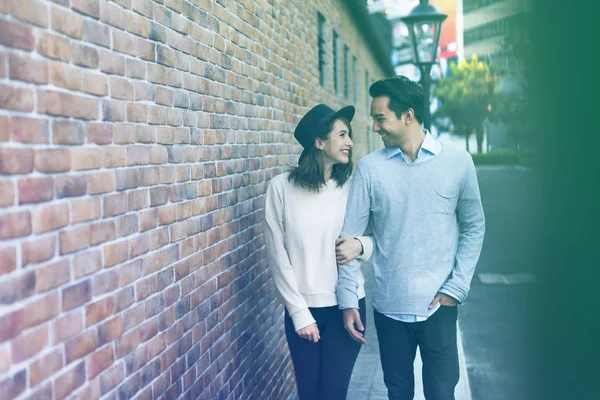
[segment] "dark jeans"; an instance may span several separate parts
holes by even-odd
[[[412,400],[414,396],[414,362],[417,346],[419,347],[423,363],[422,371],[424,395],[427,400],[454,400],[454,390],[459,378],[459,372],[456,325],[458,308],[441,306],[433,315],[423,322],[407,323],[401,322],[374,311],[374,319],[378,337],[384,378],[390,400]]]
[[[298,391],[300,400],[345,400],[353,368],[361,347],[361,344],[353,340],[344,328],[342,311],[337,306],[320,308],[309,308],[317,323],[320,335],[320,339],[317,343],[301,338],[295,331],[291,318],[286,309],[285,316],[285,332],[293,363]],[[366,327],[365,299],[359,300],[360,313],[362,322]]]

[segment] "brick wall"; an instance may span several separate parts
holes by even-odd
[[[291,135],[300,116],[318,101],[338,107],[353,102],[353,82],[349,100],[333,93],[331,50],[332,28],[358,59],[358,104],[354,125],[357,157],[366,152],[367,113],[365,71],[375,80],[383,74],[343,1],[184,0],[0,0],[0,397],[24,399],[147,399],[156,398],[286,399],[295,393],[293,374],[283,333],[283,308],[278,304],[265,262],[260,220],[263,197],[269,179],[297,160],[300,149]],[[317,9],[326,17],[326,87],[319,86],[317,56]]]

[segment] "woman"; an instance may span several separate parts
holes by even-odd
[[[279,297],[285,306],[285,330],[295,372],[300,400],[345,400],[353,367],[359,352],[361,344],[352,339],[343,326],[342,311],[337,308],[336,286],[337,282],[336,239],[338,240],[338,259],[342,264],[362,254],[361,259],[369,259],[373,245],[369,237],[338,239],[342,229],[352,169],[351,158],[352,139],[350,122],[355,112],[354,106],[347,106],[336,112],[327,106],[320,104],[311,109],[301,120],[293,134],[304,149],[299,159],[299,167],[272,179],[267,190],[265,208],[265,240],[267,260],[273,276]],[[358,290],[361,320],[365,321],[364,287],[362,283]]]

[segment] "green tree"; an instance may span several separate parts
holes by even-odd
[[[497,89],[501,74],[501,70],[496,70],[483,61],[478,60],[477,56],[473,55],[470,61],[464,60],[461,64],[451,63],[449,76],[441,78],[437,84],[434,95],[440,100],[441,105],[433,116],[437,118],[446,117],[452,121],[451,128],[453,134],[464,136],[469,150],[469,139],[472,134],[476,134],[478,152],[481,153],[483,149],[483,127],[486,119],[495,120],[496,116],[494,111],[498,105],[499,99],[497,93]]]

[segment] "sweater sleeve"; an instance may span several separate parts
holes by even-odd
[[[344,237],[355,237],[360,240],[368,225],[370,213],[370,197],[367,183],[361,172],[360,163],[354,175],[348,199],[344,223],[341,236]],[[358,290],[359,284],[358,280],[360,268],[360,261],[355,259],[339,266],[338,277],[337,293],[339,309],[358,308]],[[371,240],[370,251],[372,254],[373,248],[372,241]],[[365,252],[365,256],[368,249],[363,245]]]
[[[290,262],[288,254],[285,248],[284,239],[284,225],[283,218],[284,210],[282,186],[277,184],[278,182],[272,180],[267,190],[265,206],[265,228],[264,233],[267,263],[272,274],[276,288],[282,299],[284,304],[288,311],[292,320],[296,331],[316,322],[311,313],[305,300],[299,290],[295,274]]]
[[[440,292],[451,296],[462,303],[467,296],[478,259],[482,248],[485,230],[485,219],[482,206],[475,168],[471,157],[469,155],[467,167],[462,179],[456,211],[459,228],[458,244],[454,266],[450,277],[441,288]]]
[[[363,254],[359,255],[357,259],[363,262],[368,261],[371,257],[373,253],[373,241],[372,236],[368,235],[366,236],[359,236],[355,238],[360,241],[362,245],[363,249]]]

